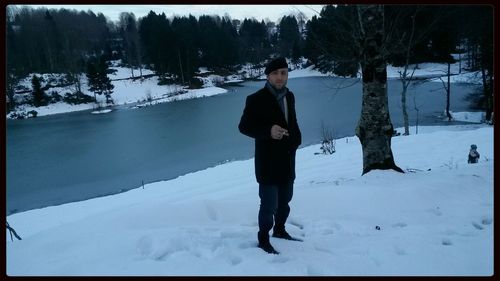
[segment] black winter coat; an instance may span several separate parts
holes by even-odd
[[[295,159],[296,151],[301,142],[301,133],[297,121],[295,107],[295,99],[292,91],[286,94],[288,116],[288,125],[278,102],[271,92],[264,87],[264,88],[247,97],[245,107],[239,125],[240,132],[255,139],[255,173],[258,184],[280,184],[295,180]],[[271,139],[271,127],[276,124],[288,130],[290,136],[285,136],[280,140]]]

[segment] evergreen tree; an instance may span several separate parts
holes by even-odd
[[[299,42],[295,41],[297,42],[294,42],[294,46],[293,44],[291,59],[292,57],[292,62],[296,64],[299,63],[301,55],[301,51],[300,49]]]
[[[37,75],[33,75],[32,80],[32,87],[33,103],[35,107],[37,107],[47,105],[47,98],[45,94],[43,89],[42,89],[39,77]]]
[[[134,76],[133,68],[139,67],[140,75],[142,78],[142,59],[141,48],[135,15],[132,13],[121,12],[120,17],[120,30],[125,47],[125,62],[130,66],[132,78]]]
[[[210,16],[201,16],[199,19],[200,64],[213,67],[225,67],[225,68],[238,63],[238,50],[237,33],[229,18],[222,18]]]
[[[320,19],[315,15],[306,24],[306,38],[304,44],[303,53],[305,57],[309,59],[312,63],[317,64],[319,58],[323,53],[323,49],[320,43],[321,26]]]
[[[158,15],[152,11],[148,15],[139,21],[139,31],[141,44],[144,46],[144,59],[146,64],[152,66],[154,71],[162,78],[169,70],[169,69],[174,62],[174,43],[176,39],[171,27],[169,20],[166,17],[164,13]]]
[[[175,17],[172,21],[171,25],[175,39],[169,43],[173,45],[172,52],[173,58],[172,62],[169,66],[169,72],[176,75],[182,84],[187,84],[191,86],[192,79],[199,66],[199,49],[197,45],[198,31],[198,23],[195,17],[190,15],[189,17]]]
[[[238,52],[239,54],[238,38],[238,34],[236,28],[233,24],[230,18],[223,18],[221,26],[222,31],[221,36],[221,40],[223,40],[223,43],[220,49],[222,56],[222,65],[226,67],[239,63],[239,59]]]
[[[7,47],[7,52],[18,54],[16,66],[16,71],[25,75],[29,73],[39,73],[56,72],[63,73],[75,67],[75,62],[92,55],[100,54],[103,49],[110,35],[106,18],[101,14],[96,15],[91,12],[79,12],[75,10],[38,8],[34,9],[28,6],[23,6],[19,9],[15,6],[9,6],[9,10],[15,12],[9,19],[15,33],[15,42]]]
[[[220,18],[212,16],[199,16],[199,35],[200,57],[200,61],[202,65],[214,67],[219,67],[223,64],[221,63],[223,54],[222,54],[221,50],[224,44],[224,42],[219,41],[224,39],[222,35],[221,30],[218,24],[220,25]]]
[[[6,79],[6,111],[9,112],[15,108],[16,102],[14,97],[15,93],[15,88],[22,76],[20,63],[21,53],[19,53],[18,41],[18,37],[15,32],[14,27],[13,17],[8,17],[7,25],[6,42],[6,47],[8,51],[6,53],[6,73],[5,71]],[[7,7],[8,13],[11,8]]]
[[[292,57],[294,48],[298,48],[301,43],[301,38],[297,21],[294,16],[286,16],[281,19],[279,26],[279,34],[278,39],[279,51],[281,56],[288,57]]]
[[[240,52],[241,50],[240,57],[242,58],[247,62],[253,63],[255,64],[260,62],[269,56],[271,47],[269,39],[266,25],[263,21],[259,22],[254,19],[244,19],[241,25],[239,32]]]
[[[89,90],[95,93],[94,94],[95,102],[97,103],[97,95],[105,95],[107,104],[112,104],[113,102],[111,97],[112,91],[114,87],[111,82],[111,81],[107,75],[109,71],[107,62],[105,60],[102,56],[99,59],[93,58],[88,61],[87,66],[87,70],[86,75],[88,80]]]
[[[341,76],[349,76],[356,77],[358,71],[359,59],[357,52],[359,48],[359,43],[356,38],[359,31],[356,27],[358,22],[357,15],[356,6],[352,5],[328,5],[323,8],[319,18],[314,17],[308,24],[307,36],[305,46],[305,52],[310,60],[315,64],[321,72],[332,72]]]

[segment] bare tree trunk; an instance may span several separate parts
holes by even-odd
[[[19,80],[16,75],[12,74],[7,74],[7,91],[8,107],[9,111],[14,110],[16,105],[14,97],[15,95],[15,87],[19,81]]]
[[[181,74],[182,84],[183,86],[185,83],[184,78],[184,74],[182,64],[181,58],[180,49],[178,49],[178,57],[180,69]]]
[[[52,51],[48,40],[47,38],[45,39],[47,51],[47,57],[49,64],[49,68],[50,72],[54,72],[54,62],[52,54]]]
[[[450,99],[451,91],[450,78],[451,74],[450,67],[450,62],[448,62],[447,75],[447,103],[446,112],[448,119],[449,122],[450,120],[451,122],[452,118],[450,111]]]
[[[402,106],[403,119],[404,129],[405,130],[404,135],[408,135],[410,134],[409,129],[409,119],[407,110],[406,99],[407,87],[404,86],[403,89],[401,98]]]
[[[485,115],[486,120],[490,122],[490,124],[493,124],[494,120],[493,115],[494,99],[493,90],[493,76],[489,74],[488,98],[488,102],[487,104],[488,106],[486,112],[486,117]]]
[[[404,130],[405,130],[404,135],[410,135],[409,128],[409,119],[407,110],[406,97],[408,87],[410,84],[414,73],[416,69],[416,65],[409,77],[408,76],[408,68],[410,60],[410,52],[413,45],[413,40],[415,32],[415,22],[417,14],[420,9],[416,9],[412,17],[412,22],[411,33],[409,39],[406,51],[406,59],[403,74],[401,74],[402,89],[401,98],[403,118]]]
[[[418,134],[419,120],[419,109],[417,105],[416,98],[416,96],[413,97],[414,103],[414,108],[416,112],[416,133],[414,134]]]
[[[446,104],[445,113],[449,121],[453,120],[450,112],[450,102],[451,90],[450,85],[451,87],[450,80],[451,73],[450,66],[451,66],[450,62],[448,62],[447,75],[446,73],[447,78],[447,82],[445,84],[445,81],[440,76],[439,78],[441,81],[446,92]]]
[[[472,68],[472,50],[470,41],[467,41],[467,66],[469,70]]]
[[[477,56],[478,58],[477,53],[477,45],[475,44],[472,49],[472,68],[473,70],[477,70],[477,60],[478,62]]]
[[[387,83],[386,60],[384,54],[384,11],[382,5],[358,5],[358,17],[360,25],[361,61],[363,81],[363,92],[361,117],[356,129],[356,133],[362,145],[363,157],[363,175],[374,169],[393,169],[404,174],[404,171],[395,164],[391,148],[391,139],[394,131],[389,114],[387,88]]]
[[[74,79],[74,83],[75,89],[77,93],[81,93],[81,80],[80,80],[81,78],[79,73],[75,73],[70,75],[73,75]]]
[[[491,75],[490,74],[489,81],[488,81],[485,67],[483,66],[482,65],[481,69],[483,84],[483,91],[485,102],[485,121],[494,121],[492,120],[493,96],[491,93],[492,82],[493,83]]]
[[[460,47],[459,58],[459,74],[461,74],[462,66],[462,58],[461,53],[462,49]]]
[[[142,54],[141,47],[140,42],[139,42],[137,34],[135,38],[136,42],[136,53],[137,61],[139,69],[140,76],[141,80],[143,79],[142,66],[142,59],[141,52]]]

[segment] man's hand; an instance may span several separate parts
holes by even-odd
[[[271,129],[271,137],[274,139],[278,140],[282,139],[283,136],[289,136],[289,134],[287,130],[277,125],[273,125]]]

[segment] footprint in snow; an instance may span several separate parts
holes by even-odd
[[[294,218],[290,219],[289,218],[289,223],[294,226],[302,230],[303,228],[304,230],[304,225],[296,219],[292,219]]]
[[[480,220],[482,221],[479,223],[475,221],[471,222],[472,226],[478,230],[483,230],[484,228],[485,227],[492,224],[492,219],[489,217],[484,217]]]
[[[286,257],[282,256],[280,256],[272,255],[275,256],[271,261],[273,263],[284,263],[289,261],[290,259]]]
[[[326,253],[331,255],[335,255],[334,251],[333,251],[328,248],[321,246],[316,245],[315,244],[314,249],[317,251]]]
[[[249,241],[247,242],[240,243],[238,247],[241,249],[257,248],[258,247],[258,243],[256,242],[252,242],[254,241],[250,242]]]
[[[241,263],[244,260],[241,257],[233,255],[230,255],[226,260],[230,265],[235,266]]]
[[[395,227],[403,228],[407,226],[407,224],[402,222],[399,222],[394,224],[393,223],[392,227],[397,228]]]
[[[492,223],[492,218],[488,217],[484,217],[481,221],[482,224],[485,225],[491,225]]]
[[[398,255],[405,255],[407,254],[406,250],[398,246],[394,246],[395,253]]]
[[[334,234],[334,232],[332,228],[326,228],[322,230],[321,233],[323,235],[330,235]]]
[[[213,221],[217,221],[218,219],[218,213],[216,209],[215,209],[211,203],[207,202],[205,202],[205,206],[207,213],[208,217]]]
[[[152,251],[152,245],[153,243],[151,237],[147,236],[142,236],[136,243],[136,249],[139,255],[145,257],[145,256],[149,256]]]
[[[482,225],[476,222],[472,222],[472,224],[475,228],[479,230],[483,230],[484,228]]]
[[[450,239],[446,238],[445,237],[442,241],[442,245],[446,246],[450,246],[453,245],[452,241]]]
[[[437,209],[430,209],[427,211],[437,216],[441,216],[442,214],[442,213],[439,207],[435,208]]]
[[[190,251],[190,247],[186,244],[176,239],[177,240],[171,240],[169,244],[164,246],[154,253],[152,258],[157,261],[164,261],[167,257],[172,255],[178,252],[186,251]]]
[[[323,270],[314,265],[308,265],[307,268],[307,275],[310,276],[322,276],[324,275]]]

